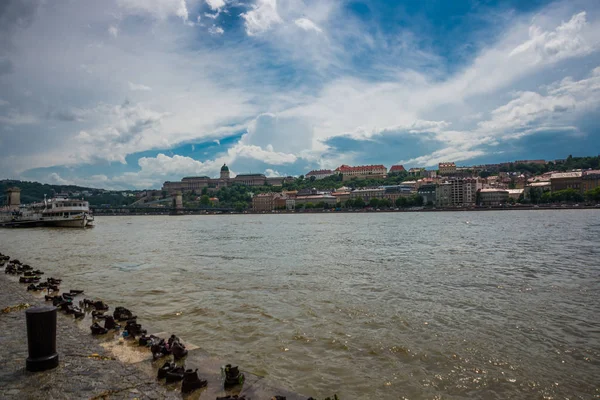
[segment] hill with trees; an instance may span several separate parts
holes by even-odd
[[[65,193],[72,197],[83,198],[89,202],[91,206],[109,205],[114,206],[121,206],[130,204],[136,200],[135,196],[127,195],[132,192],[114,192],[101,189],[84,187],[73,185],[53,185],[36,182],[13,180],[0,180],[0,205],[6,204],[6,190],[11,187],[17,187],[21,189],[21,203],[24,204],[43,201],[45,195],[50,198],[59,193]],[[88,195],[83,195],[84,191]]]

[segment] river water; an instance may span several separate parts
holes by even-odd
[[[600,210],[547,211],[264,215],[96,217],[96,228],[86,230],[37,228],[0,230],[0,251],[64,279],[69,288],[81,287],[90,296],[133,309],[145,326],[178,334],[211,354],[295,391],[321,397],[336,393],[344,399],[507,399],[600,398]]]

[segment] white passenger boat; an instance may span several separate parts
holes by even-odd
[[[57,196],[49,200],[45,200],[41,203],[35,203],[27,205],[21,205],[19,208],[0,213],[0,226],[15,227],[45,226],[64,227],[72,227],[83,228],[93,225],[94,219],[89,210],[89,203],[83,200],[71,199],[61,196]]]

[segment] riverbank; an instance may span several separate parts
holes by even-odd
[[[28,353],[25,310],[18,310],[0,314],[0,329],[3,333],[0,337],[0,391],[5,399],[27,399],[39,398],[66,399],[81,398],[98,399],[108,397],[118,399],[177,399],[176,393],[170,393],[148,375],[132,365],[126,364],[118,360],[106,350],[92,337],[76,327],[72,319],[59,313],[57,320],[57,348],[60,363],[57,368],[42,372],[32,373],[25,370],[25,363]],[[0,309],[23,304],[34,306],[44,304],[43,300],[25,291],[25,287],[4,274],[0,274]]]
[[[290,400],[300,400],[308,397],[270,386],[263,378],[245,371],[246,380],[243,386],[223,391],[220,368],[225,362],[211,357],[196,346],[185,341],[189,351],[188,356],[177,364],[198,369],[200,377],[208,381],[208,387],[185,395],[180,392],[180,382],[170,385],[161,384],[156,379],[157,370],[167,359],[160,359],[153,362],[150,351],[146,348],[138,346],[136,341],[122,341],[117,333],[94,337],[86,329],[92,322],[88,315],[82,320],[75,320],[69,315],[57,313],[57,350],[59,354],[59,366],[51,370],[34,373],[24,370],[28,352],[25,308],[46,304],[42,292],[26,292],[26,285],[18,283],[17,277],[0,274],[0,309],[4,310],[0,315],[0,364],[0,390],[3,399],[30,399],[44,397],[55,399],[162,399],[187,399],[212,398],[235,394],[246,395],[248,399],[270,398],[275,394],[285,396]],[[153,333],[163,338],[167,333]]]
[[[319,214],[323,213],[332,214],[349,214],[372,213],[403,213],[426,212],[475,212],[498,211],[531,211],[550,210],[554,211],[567,210],[599,210],[600,206],[596,205],[587,206],[585,205],[561,205],[559,206],[521,206],[499,207],[467,207],[463,208],[459,207],[445,208],[421,207],[417,207],[410,209],[375,209],[371,208],[359,209],[313,209],[291,210],[253,211],[236,212],[232,211],[190,210],[184,209],[175,213],[170,210],[162,209],[130,210],[125,208],[111,209],[93,209],[94,215],[107,216],[118,216],[129,215],[133,216],[152,215],[247,215],[274,214]]]

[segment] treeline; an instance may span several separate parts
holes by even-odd
[[[193,207],[198,205],[203,206],[216,206],[228,208],[233,208],[238,211],[242,211],[248,208],[251,203],[251,193],[262,193],[276,191],[273,187],[267,186],[251,187],[239,184],[234,184],[230,186],[221,188],[217,191],[209,194],[209,188],[204,188],[200,191],[196,191],[184,193],[183,199],[185,207]],[[219,199],[218,204],[211,202],[211,197],[215,197]],[[282,189],[280,187],[278,191]]]
[[[301,175],[292,182],[285,182],[282,187],[283,190],[289,191],[316,188],[314,189],[320,190],[337,189],[344,186],[348,187],[352,189],[388,185],[397,185],[409,179],[408,172],[403,172],[399,173],[391,173],[385,178],[369,178],[365,179],[353,178],[343,182],[343,174],[337,174],[318,180],[314,176],[307,178]]]
[[[49,199],[56,194],[65,192],[98,191],[98,189],[95,189],[70,185],[52,185],[26,181],[12,180],[2,180],[0,183],[0,204],[6,204],[6,189],[13,187],[17,187],[21,189],[21,195],[20,193],[21,203],[23,204],[43,201],[45,194]]]
[[[406,197],[399,197],[395,202],[389,199],[383,199],[373,198],[366,202],[362,197],[358,197],[355,199],[349,199],[340,206],[339,205],[333,206],[322,201],[315,203],[308,202],[308,203],[296,205],[296,209],[325,209],[341,207],[349,209],[360,209],[369,207],[372,208],[394,208],[392,207],[402,208],[419,207],[424,205],[423,197],[416,195]]]
[[[537,164],[510,163],[508,166],[499,167],[499,172],[515,172],[522,173],[527,172],[535,175],[539,175],[547,172],[556,171],[561,171],[563,172],[575,169],[600,169],[600,156],[586,157],[574,157],[569,155],[565,161],[556,163],[552,162],[543,165]]]
[[[520,197],[518,202],[524,204],[538,204],[561,203],[574,203],[586,201],[593,202],[600,201],[600,187],[588,191],[583,194],[579,191],[571,188],[552,192],[542,192],[542,190],[538,188],[531,188],[529,192],[529,196],[527,200],[522,196]]]
[[[89,202],[90,206],[99,206],[103,205],[118,206],[125,206],[132,203],[137,199],[134,197],[125,197],[119,192],[106,193],[101,189],[82,187],[74,185],[53,185],[34,182],[14,180],[2,180],[0,183],[0,205],[6,204],[6,189],[13,187],[21,188],[20,199],[21,204],[26,204],[43,201],[44,197],[51,198],[60,193],[80,193],[84,191],[90,192],[92,196],[80,196]]]

